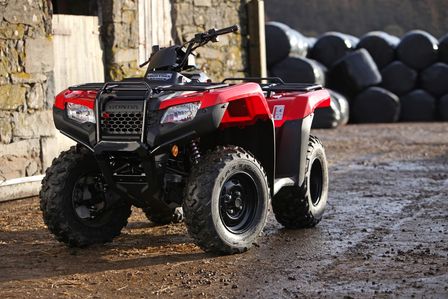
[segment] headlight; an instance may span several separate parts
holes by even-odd
[[[201,103],[200,102],[196,102],[194,103],[190,103],[169,107],[163,116],[161,122],[161,124],[172,123],[181,123],[189,121],[193,119],[196,115]]]
[[[95,115],[94,110],[87,107],[83,105],[71,103],[67,103],[67,116],[71,119],[78,121],[79,123],[83,123],[88,122],[95,123]]]

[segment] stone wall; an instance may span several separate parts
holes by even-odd
[[[43,173],[60,150],[72,143],[56,131],[54,127],[51,108],[54,98],[52,25],[51,20],[52,15],[51,0],[0,0],[0,180],[36,175]],[[172,0],[172,35],[176,37],[178,42],[191,38],[195,33],[211,28],[220,28],[239,23],[241,30],[241,34],[222,36],[218,44],[211,44],[198,50],[197,63],[213,79],[220,80],[226,77],[243,76],[247,71],[247,13],[246,0]],[[125,77],[142,75],[143,70],[137,67],[139,34],[138,9],[138,0],[100,0],[98,9],[100,20],[106,72],[106,80],[120,80]]]
[[[137,62],[138,56],[138,35],[139,31],[138,24],[138,0],[104,0],[98,2],[99,6],[99,14],[101,26],[101,34],[104,47],[106,73],[106,80],[121,80],[126,77],[142,75],[143,70],[138,68]]]
[[[198,55],[196,61],[199,67],[206,71],[212,79],[219,80],[225,77],[236,76],[243,76],[247,71],[247,51],[247,15],[246,0],[172,0],[172,9],[173,35],[177,43],[182,42],[192,37],[195,33],[204,31],[213,27],[218,28],[226,27],[235,24],[240,24],[242,34],[222,36],[218,44],[210,44],[197,50]],[[106,79],[120,80],[126,77],[143,75],[144,69],[139,69],[137,64],[138,50],[138,0],[104,0],[99,2],[99,10],[101,26],[101,32],[103,40],[106,62]]]
[[[53,97],[51,85],[53,80],[53,62],[51,32],[51,8],[46,0],[0,0],[0,166],[0,180],[39,174],[43,172],[42,151],[47,138],[52,138],[55,133],[50,109]]]
[[[316,36],[328,31],[338,31],[359,36],[369,31],[376,30],[382,30],[401,37],[406,32],[413,29],[420,29],[428,31],[438,38],[448,32],[448,0],[340,0],[336,1],[324,0],[265,0],[266,20],[283,22],[307,35]]]
[[[173,0],[173,26],[177,40],[183,42],[193,37],[195,33],[204,31],[211,28],[222,28],[237,24],[241,27],[239,34],[231,34],[220,36],[218,43],[209,43],[207,46],[197,49],[197,54],[196,61],[199,67],[205,71],[214,80],[221,80],[226,77],[239,77],[243,76],[248,72],[247,59],[247,0]]]

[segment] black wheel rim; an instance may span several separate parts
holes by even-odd
[[[320,201],[322,193],[323,185],[323,174],[321,161],[319,159],[315,159],[312,164],[310,176],[310,193],[312,204],[316,207]]]
[[[242,234],[252,227],[255,216],[257,212],[258,204],[258,191],[254,179],[248,174],[244,172],[241,172],[234,174],[226,180],[221,189],[219,201],[220,215],[223,224],[228,231],[237,234]]]
[[[75,182],[72,194],[72,203],[74,214],[80,221],[89,226],[95,227],[103,225],[104,215],[106,208],[102,180],[100,174],[96,173],[90,173],[79,176]]]

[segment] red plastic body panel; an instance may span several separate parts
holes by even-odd
[[[307,92],[296,92],[278,93],[267,99],[269,107],[273,114],[275,127],[281,127],[286,121],[293,120],[302,119],[313,113],[316,108],[327,107],[330,105],[330,94],[326,89]]]
[[[93,109],[95,104],[95,100],[97,93],[95,90],[90,91],[72,91],[67,89],[61,92],[55,97],[55,101],[54,106],[62,110],[65,110],[66,103],[68,102],[76,104],[80,104],[88,107]]]
[[[222,88],[209,90],[210,91],[188,93],[181,96],[175,98],[162,101],[160,105],[160,110],[165,109],[171,106],[185,103],[201,101],[201,108],[205,108],[210,106],[214,106],[220,104],[243,98],[254,97],[263,97],[262,91],[259,85],[255,83],[243,83],[245,84],[240,84]]]
[[[227,109],[222,119],[220,128],[235,126],[245,126],[253,124],[258,120],[265,120],[274,118],[275,127],[281,127],[286,121],[291,120],[302,119],[313,113],[316,108],[321,107],[326,107],[330,105],[330,96],[327,90],[321,90],[306,92],[293,92],[277,93],[266,99],[259,85],[255,83],[243,83],[213,90],[201,92],[189,92],[177,97],[161,101],[159,109],[162,110],[176,105],[201,101],[201,109],[221,104],[229,103]],[[93,90],[89,91],[75,91],[65,90],[57,95],[55,101],[54,106],[64,110],[67,102],[84,105],[92,109],[94,108],[97,91]]]

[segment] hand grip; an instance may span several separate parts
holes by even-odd
[[[217,30],[215,32],[216,35],[220,35],[230,33],[239,31],[239,27],[238,25],[234,25],[232,26]]]

